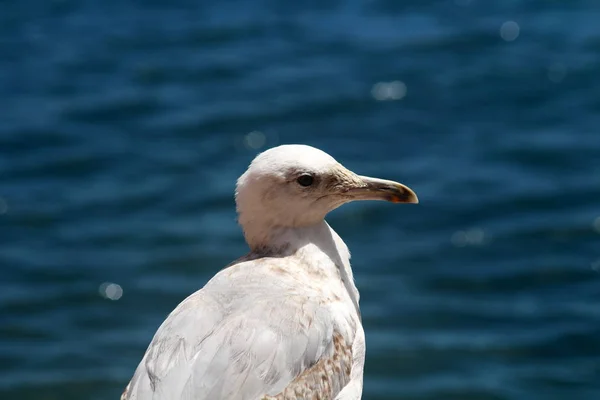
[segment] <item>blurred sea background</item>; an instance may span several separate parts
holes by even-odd
[[[367,0],[247,1],[20,0],[0,1],[0,399],[72,400],[118,399],[160,323],[177,304],[247,249],[236,222],[233,195],[235,181],[258,151],[283,143],[304,143],[322,148],[355,172],[402,181],[419,193],[420,206],[365,203],[348,205],[332,213],[328,220],[351,248],[367,338],[364,400],[600,400],[600,2],[593,0]]]

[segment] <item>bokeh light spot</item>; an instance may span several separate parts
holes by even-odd
[[[600,216],[594,220],[592,225],[595,231],[599,233],[600,233]]]
[[[0,198],[0,215],[6,214],[8,210],[8,205],[6,201],[1,197]]]
[[[266,139],[265,134],[259,131],[252,131],[245,136],[244,141],[245,146],[250,149],[256,150],[260,148],[265,145],[266,141]]]
[[[379,82],[374,85],[371,90],[371,93],[374,98],[379,101],[384,101],[399,100],[405,97],[407,92],[407,88],[405,83],[401,81],[394,81],[390,82]]]
[[[507,21],[502,24],[500,31],[500,35],[502,39],[509,42],[516,40],[520,32],[520,28],[518,24],[514,21]]]
[[[120,299],[123,294],[123,290],[121,286],[115,283],[105,282],[100,285],[99,290],[100,295],[105,298],[111,300],[115,301]]]
[[[549,80],[555,83],[559,83],[560,82],[565,78],[566,74],[566,68],[563,64],[559,63],[556,63],[551,65],[548,69],[547,74]]]
[[[467,239],[470,244],[475,245],[479,245],[483,243],[485,239],[485,234],[483,230],[479,228],[474,228],[467,231]]]
[[[487,238],[485,233],[483,229],[479,228],[472,228],[465,231],[461,230],[454,233],[451,237],[451,243],[457,247],[474,246],[481,245],[485,243]]]
[[[452,244],[458,247],[463,247],[467,245],[467,239],[466,232],[462,231],[457,231],[452,235],[451,240]]]

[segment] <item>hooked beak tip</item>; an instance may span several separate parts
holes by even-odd
[[[390,201],[394,203],[419,204],[418,196],[409,188],[403,185],[401,190],[400,190],[399,194],[395,194],[390,197],[392,197]]]

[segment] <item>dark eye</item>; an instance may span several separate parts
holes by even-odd
[[[300,176],[297,179],[298,184],[304,187],[307,187],[312,185],[314,181],[314,177],[308,174],[304,174]]]

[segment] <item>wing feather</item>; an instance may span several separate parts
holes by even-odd
[[[268,270],[269,264],[264,262],[259,265],[244,266],[240,264],[220,272],[206,286],[183,301],[169,316],[158,330],[121,400],[217,400],[221,399],[255,400],[264,396],[278,400],[291,399],[289,392],[308,385],[330,395],[321,398],[334,398],[348,381],[346,372],[348,347],[342,336],[335,329],[336,324],[327,305],[320,303],[317,296],[307,295],[304,284],[301,292],[297,290],[298,282],[275,277]],[[330,378],[324,379],[322,374],[329,374]]]

